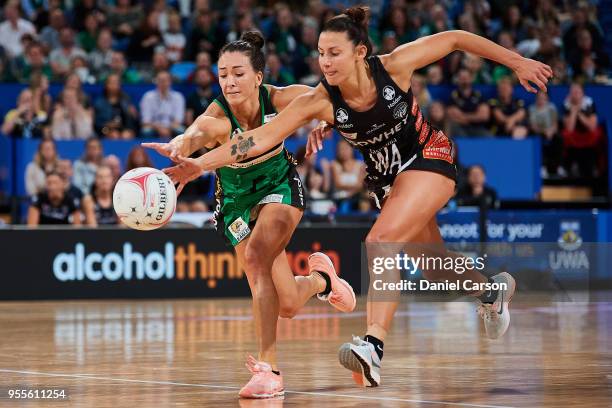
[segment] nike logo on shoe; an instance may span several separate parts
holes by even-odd
[[[377,356],[376,352],[372,352],[371,355],[371,365],[375,367],[380,368],[380,366],[376,361],[377,357],[378,359],[378,354]]]

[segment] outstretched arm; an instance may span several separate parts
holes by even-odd
[[[224,113],[216,111],[221,109],[215,102],[209,106],[206,112],[197,117],[195,121],[187,128],[182,136],[185,140],[185,144],[189,147],[187,156],[202,148],[212,148],[216,143],[217,139],[221,136],[229,134],[231,130],[231,124],[225,118]]]
[[[452,30],[420,38],[410,43],[399,46],[389,54],[382,56],[385,67],[391,75],[409,79],[413,71],[422,68],[443,58],[454,51],[459,50],[467,52],[495,61],[508,67],[515,72],[521,84],[530,92],[538,92],[528,83],[531,82],[537,85],[541,90],[546,91],[546,83],[553,73],[549,66],[534,60],[523,57],[517,53],[509,50],[483,37],[461,30]]]
[[[283,141],[297,129],[313,119],[332,121],[331,105],[327,97],[327,93],[318,87],[313,90],[296,98],[279,114],[270,122],[262,126],[237,135],[229,141],[196,159],[192,159],[182,156],[178,157],[179,165],[163,170],[170,177],[175,184],[179,184],[179,193],[185,184],[201,175],[204,171],[210,171],[249,158],[257,156],[264,153]]]
[[[176,137],[168,143],[142,143],[143,146],[154,149],[160,154],[167,157],[176,162],[179,156],[188,157],[194,152],[205,147],[210,148],[214,147],[219,137],[229,134],[231,130],[231,125],[224,117],[220,107],[216,103],[212,103],[204,113],[197,117],[195,121],[187,128],[183,134]]]
[[[281,142],[299,128],[313,119],[318,119],[330,121],[331,110],[326,112],[330,105],[326,91],[321,91],[318,87],[313,90],[298,97],[270,122],[262,126],[243,133],[221,146],[211,151],[197,159],[202,171],[211,170],[262,154]]]
[[[278,87],[270,85],[266,85],[267,89],[269,90],[273,104],[278,111],[284,110],[292,101],[301,95],[315,89],[306,85],[296,84],[285,87]],[[308,137],[306,148],[306,157],[308,157],[312,154],[317,152],[322,149],[323,139],[330,136],[332,127],[326,121],[320,121],[318,126],[311,131]]]

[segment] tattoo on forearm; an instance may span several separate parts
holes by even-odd
[[[237,138],[238,141],[235,144],[231,145],[231,155],[236,156],[236,160],[240,161],[247,158],[248,153],[255,144],[252,136],[248,138],[243,138],[245,137],[239,135]]]

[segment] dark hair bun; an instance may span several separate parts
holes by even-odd
[[[248,43],[256,49],[260,49],[263,48],[264,44],[264,39],[261,33],[256,31],[247,31],[242,34],[240,39]]]
[[[261,33],[256,31],[249,31],[243,33],[239,39],[226,44],[220,49],[219,57],[227,52],[238,52],[248,56],[252,66],[255,72],[263,72],[265,68],[265,57],[262,49],[264,45],[264,39]]]
[[[367,27],[370,15],[370,8],[367,6],[357,6],[353,7],[350,7],[343,12],[355,23],[360,26]]]

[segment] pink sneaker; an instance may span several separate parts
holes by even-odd
[[[345,280],[338,277],[332,262],[328,256],[320,252],[317,252],[310,255],[308,259],[310,274],[314,271],[319,271],[327,274],[331,281],[331,292],[327,295],[316,295],[320,300],[327,301],[337,309],[343,312],[349,312],[353,311],[356,305],[356,298],[353,289]]]
[[[242,398],[255,398],[259,399],[280,397],[284,395],[283,377],[272,372],[272,367],[267,363],[258,361],[252,356],[248,356],[246,366],[253,375],[250,381],[240,390],[239,395]]]

